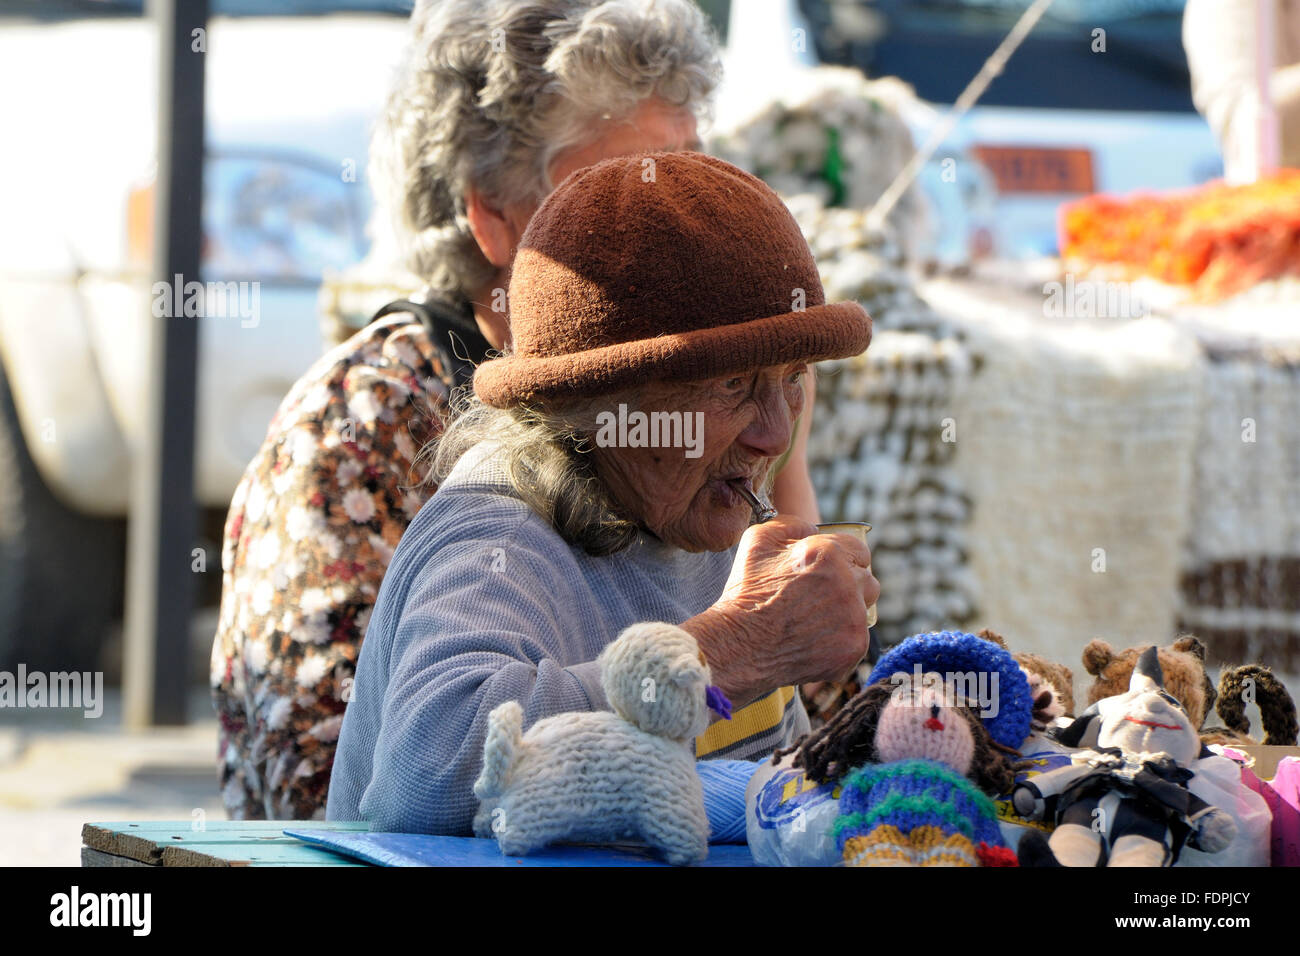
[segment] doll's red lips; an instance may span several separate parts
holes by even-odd
[[[1140,725],[1158,728],[1176,730],[1183,729],[1178,725],[1173,725],[1150,721],[1143,720],[1130,716],[1125,716],[1123,719]]]
[[[945,727],[944,723],[936,718],[932,717],[926,720],[923,725],[925,728],[935,731],[942,731]]]

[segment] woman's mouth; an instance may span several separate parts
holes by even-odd
[[[737,499],[751,508],[754,523],[765,522],[776,516],[777,512],[770,503],[754,491],[751,478],[743,475],[724,478],[721,482],[728,507],[732,507]]]
[[[709,486],[714,489],[723,506],[728,509],[742,505],[748,508],[748,503],[734,484],[737,480],[733,477],[726,477],[720,476],[709,481]]]

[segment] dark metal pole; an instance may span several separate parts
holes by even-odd
[[[185,723],[189,665],[189,632],[195,588],[191,559],[196,521],[194,466],[198,318],[174,307],[189,298],[185,284],[199,281],[204,133],[204,82],[209,0],[151,0],[149,9],[159,34],[159,95],[154,264],[155,281],[150,294],[151,312],[140,320],[150,323],[150,354],[147,361],[149,403],[142,442],[135,460],[129,530],[124,679],[125,716],[128,727]]]

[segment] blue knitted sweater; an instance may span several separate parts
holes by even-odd
[[[404,533],[384,578],[360,654],[352,694],[342,724],[328,797],[327,820],[369,820],[374,830],[469,835],[477,801],[471,790],[480,770],[488,715],[500,702],[521,701],[526,725],[562,712],[608,709],[595,657],[628,625],[644,620],[680,624],[708,608],[722,594],[736,551],[687,553],[644,535],[630,550],[597,558],[567,544],[545,520],[506,492],[503,472],[484,445],[468,452]],[[760,759],[809,730],[807,716],[796,696],[779,722],[725,753],[732,759]]]

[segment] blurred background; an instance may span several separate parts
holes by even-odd
[[[1289,267],[1191,280],[1154,266],[1141,246],[1142,222],[1089,196],[1198,196],[1226,172],[1221,145],[1193,102],[1180,0],[1056,0],[970,111],[945,130],[946,112],[1028,7],[1026,0],[700,0],[726,45],[726,70],[708,149],[762,176],[786,197],[819,259],[828,298],[862,300],[877,328],[867,355],[820,369],[810,460],[824,520],[871,520],[884,642],[926,629],[995,627],[1012,645],[1071,665],[1080,684],[1079,648],[1094,636],[1122,647],[1191,629],[1210,645],[1213,664],[1264,661],[1285,675],[1300,673],[1300,299]],[[206,681],[221,584],[221,530],[232,492],[289,387],[329,348],[366,323],[380,305],[419,289],[373,219],[366,173],[368,136],[407,34],[410,3],[375,0],[213,0],[206,34],[201,279],[256,289],[256,307],[198,318],[194,467],[194,598],[188,631],[160,637],[181,652],[154,679],[184,686],[185,712],[166,726],[139,727],[125,717],[122,697],[128,518],[155,372],[144,341],[153,280],[159,65],[157,29],[139,0],[9,0],[0,7],[0,125],[10,133],[0,164],[0,670],[102,672],[104,712],[0,707],[0,864],[76,864],[83,821],[223,816],[216,784],[216,729]],[[870,211],[924,142],[934,149],[881,222]],[[1124,221],[1130,238],[1095,240],[1102,224]],[[1297,220],[1269,226],[1294,243]],[[1240,182],[1272,175],[1262,159]]]

